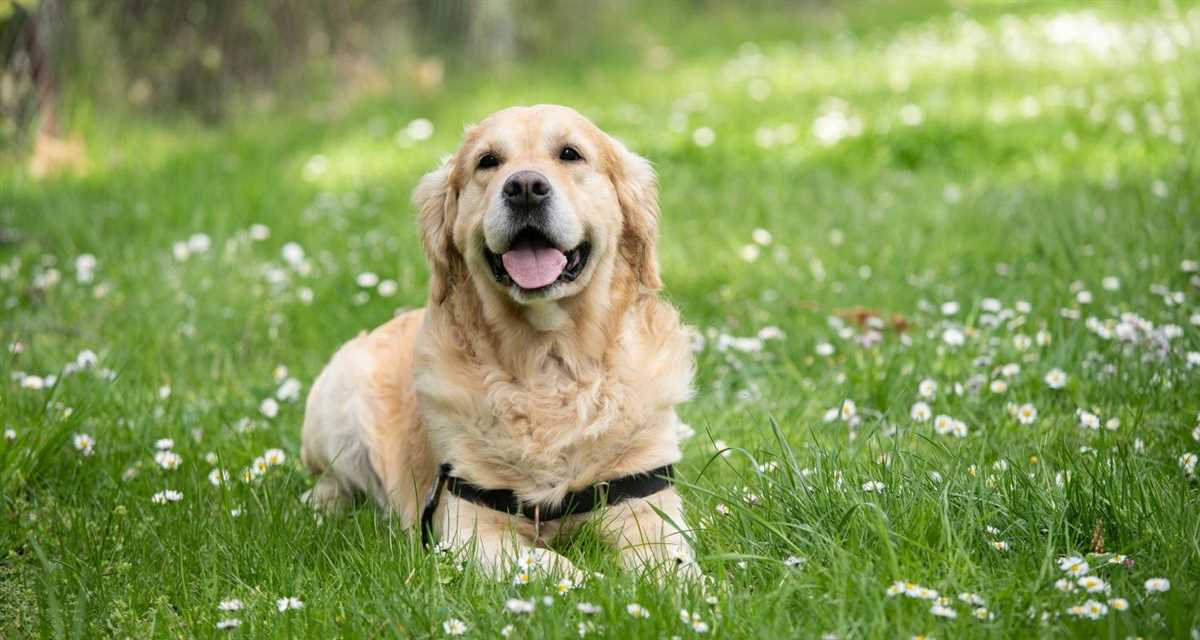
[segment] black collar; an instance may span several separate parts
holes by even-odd
[[[552,508],[521,502],[511,489],[484,489],[452,475],[452,465],[443,463],[439,468],[437,480],[422,514],[422,540],[427,543],[431,540],[433,516],[438,506],[443,487],[464,500],[495,510],[532,519],[539,523],[557,520],[569,515],[592,512],[604,505],[613,505],[628,499],[647,497],[672,486],[674,476],[673,465],[669,464],[649,471],[629,475],[596,484],[575,492],[568,493],[558,506]]]

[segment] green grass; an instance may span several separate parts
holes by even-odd
[[[698,611],[712,636],[749,637],[1187,637],[1200,628],[1200,487],[1179,464],[1185,452],[1199,453],[1200,367],[1187,367],[1186,353],[1200,351],[1198,280],[1181,262],[1200,259],[1196,125],[1200,118],[1200,9],[1186,2],[1175,7],[987,3],[962,5],[869,3],[839,12],[817,9],[633,17],[598,49],[482,75],[462,74],[435,95],[411,95],[400,84],[386,96],[293,103],[277,115],[247,115],[217,130],[91,110],[79,121],[93,161],[88,176],[36,182],[14,161],[0,166],[0,224],[18,237],[0,248],[0,345],[24,344],[23,353],[0,352],[0,425],[17,431],[0,448],[0,636],[438,637],[450,617],[467,622],[469,637],[492,637],[512,623],[515,637],[574,637],[581,622],[610,637],[691,637],[678,610]],[[708,590],[627,576],[587,533],[565,545],[581,566],[606,574],[523,617],[504,611],[505,600],[555,594],[552,580],[521,587],[494,583],[427,552],[368,505],[318,522],[297,500],[310,482],[297,461],[302,402],[285,402],[274,419],[257,409],[276,390],[278,365],[307,386],[341,341],[424,301],[427,276],[407,199],[417,177],[454,148],[462,125],[503,106],[537,102],[570,103],[657,164],[664,215],[661,251],[668,296],[708,339],[698,355],[697,395],[681,412],[695,430],[679,470]],[[1111,583],[1110,596],[1059,592],[1057,557],[1090,552],[1098,529],[1106,552],[1128,555],[1128,566],[1091,556],[1092,573]],[[931,411],[965,421],[968,437],[945,436],[908,416],[926,377],[938,383]],[[877,344],[860,344],[867,328],[829,320],[856,306],[904,316],[909,332],[884,329]],[[951,596],[957,619],[934,617],[929,602],[884,593],[894,580],[910,580]],[[1131,340],[1100,337],[1084,321],[1118,319],[1127,312],[1154,323]],[[838,108],[861,132],[826,146],[814,135],[814,120]],[[1126,597],[1130,609],[1088,621],[1066,611],[1090,598]],[[250,484],[236,478],[263,451],[278,446],[289,459]],[[784,333],[752,352],[721,348],[721,335],[754,336],[766,326]],[[433,139],[401,146],[395,134],[417,116],[435,123]],[[367,270],[399,283],[392,298],[357,288],[354,277]],[[172,472],[154,464],[154,442],[170,436],[184,463]],[[171,247],[197,233],[208,234],[212,248],[179,262]],[[297,274],[280,256],[289,241],[303,246],[312,270]],[[98,366],[66,376],[61,369],[85,348],[98,353]],[[1080,428],[1078,409],[1121,421],[1116,430]],[[210,451],[236,479],[222,489],[208,483]],[[995,619],[976,621],[959,592],[978,592]],[[822,418],[848,398],[857,404],[859,424]],[[98,260],[93,282],[77,282],[76,257],[86,252]],[[60,376],[49,389],[23,389],[17,373]],[[987,389],[1009,362],[1021,367],[1002,394]],[[1037,422],[1020,425],[1005,405],[1034,404]],[[744,259],[758,227],[772,234],[754,262]],[[182,502],[157,506],[150,497],[166,487],[183,492]],[[76,432],[95,437],[94,455],[82,456],[72,445]],[[657,44],[671,51],[662,70],[644,63]],[[1066,388],[1052,389],[1042,379],[1054,367],[1068,374]],[[1041,332],[1052,341],[1019,349],[1013,337]],[[277,613],[275,599],[303,599],[303,610]],[[1168,577],[1171,590],[1151,595],[1142,583]],[[693,142],[700,126],[716,133],[711,147]],[[229,597],[246,602],[238,614],[216,610]],[[964,330],[965,345],[945,344],[946,329]],[[248,239],[254,222],[269,226],[269,239]],[[625,613],[632,601],[651,611],[646,621]],[[227,616],[244,621],[235,632],[215,630]],[[989,296],[1008,310],[994,327]],[[576,611],[582,601],[602,607],[594,616]],[[714,439],[729,444],[729,457],[715,456]]]

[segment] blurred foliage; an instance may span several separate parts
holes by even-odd
[[[237,105],[270,110],[282,97],[301,96],[309,100],[324,89],[357,95],[385,90],[398,81],[422,92],[440,87],[447,69],[501,65],[522,57],[575,50],[593,40],[600,15],[619,16],[626,1],[548,0],[319,0],[305,3],[292,0],[172,0],[0,0],[0,141],[22,140],[40,118],[42,131],[55,129],[58,108],[97,103],[154,111],[186,111],[209,123],[225,118]]]

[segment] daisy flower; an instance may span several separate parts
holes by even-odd
[[[557,582],[556,587],[557,592],[561,595],[565,594],[573,589],[575,586],[571,579],[567,578],[562,578]]]
[[[851,399],[845,399],[841,405],[839,414],[842,420],[848,421],[854,418],[857,414],[856,404]]]
[[[993,548],[999,551],[1005,552],[1010,550],[1010,544],[1002,540],[992,541],[991,546],[992,544]]]
[[[921,397],[929,399],[935,396],[938,386],[935,380],[925,378],[918,385],[918,393]]]
[[[985,606],[985,599],[977,593],[970,592],[958,593],[958,600],[970,605],[979,606]]]
[[[680,618],[683,624],[690,626],[694,632],[703,634],[709,630],[709,626],[702,619],[699,612],[689,612],[685,609],[680,609]]]
[[[170,450],[160,450],[155,454],[154,459],[156,463],[163,469],[168,470],[174,470],[178,468],[182,462],[182,457]]]
[[[882,481],[866,481],[862,486],[862,490],[869,493],[881,493],[885,490],[886,486]]]
[[[94,451],[95,441],[91,435],[84,433],[78,433],[73,436],[73,442],[74,448],[84,456],[91,456]]]
[[[161,450],[172,449],[174,446],[174,440],[170,438],[163,438],[157,440],[154,445],[154,449]]]
[[[936,433],[943,435],[948,435],[953,431],[955,420],[949,416],[943,414],[937,416],[934,420],[934,426]]]
[[[951,433],[953,436],[961,438],[967,436],[969,432],[967,425],[962,420],[955,420],[952,426]]]
[[[279,409],[279,403],[273,398],[269,397],[260,402],[259,409],[260,413],[268,418],[274,418],[278,415]]]
[[[1145,581],[1144,585],[1145,589],[1148,593],[1159,593],[1169,591],[1171,585],[1168,579],[1164,578],[1152,578]]]
[[[1188,452],[1181,455],[1178,462],[1180,466],[1188,476],[1194,476],[1197,464],[1200,459],[1195,453]]]
[[[1008,383],[1002,379],[996,379],[991,382],[989,386],[990,391],[995,394],[1002,394],[1006,392],[1008,388]]]
[[[1091,430],[1098,430],[1100,427],[1100,420],[1098,416],[1089,412],[1082,410],[1078,410],[1077,413],[1080,426]]]
[[[468,628],[465,622],[456,618],[452,618],[443,622],[442,626],[445,634],[453,636],[460,636],[465,634]]]
[[[576,605],[577,611],[586,615],[592,615],[597,614],[601,611],[601,607],[592,603],[586,602],[581,602]]]
[[[1068,378],[1067,374],[1060,369],[1056,368],[1048,372],[1044,377],[1045,383],[1052,389],[1061,389],[1065,387]]]
[[[917,422],[924,422],[930,419],[931,415],[931,409],[927,403],[919,401],[912,405],[910,412],[911,419]]]
[[[277,599],[276,603],[277,611],[281,613],[290,610],[298,610],[304,608],[304,603],[299,599],[295,597],[285,597]]]
[[[238,611],[244,609],[244,604],[240,599],[235,598],[221,601],[218,605],[218,610],[226,612]]]
[[[215,625],[216,629],[221,630],[230,630],[239,627],[242,623],[240,619],[232,618],[219,620]]]
[[[1076,578],[1086,575],[1090,568],[1087,562],[1081,557],[1077,556],[1060,557],[1058,561],[1059,569]]]
[[[183,496],[182,492],[168,489],[169,490],[160,491],[156,493],[151,497],[151,501],[155,504],[161,505],[170,502],[178,502],[182,500]]]
[[[286,454],[281,449],[273,448],[265,451],[262,457],[267,466],[273,466],[282,465],[286,459]]]
[[[1107,614],[1109,608],[1104,604],[1090,599],[1082,605],[1082,616],[1093,620],[1097,620]]]
[[[994,614],[984,607],[977,607],[972,610],[972,615],[977,619],[983,621],[994,620]]]
[[[535,610],[536,602],[533,598],[527,600],[516,598],[506,600],[505,609],[511,613],[522,614],[531,614]]]
[[[1065,593],[1069,593],[1075,591],[1075,584],[1070,580],[1066,578],[1061,578],[1055,581],[1055,588]]]
[[[650,616],[650,612],[643,606],[637,603],[631,603],[626,606],[626,610],[629,615],[635,618],[648,619]]]
[[[935,616],[949,619],[953,619],[957,618],[957,613],[953,608],[936,603],[930,608],[930,613]]]
[[[228,471],[218,468],[213,468],[208,474],[208,481],[214,486],[219,486],[229,481],[230,475]]]
[[[1016,413],[1017,419],[1020,424],[1029,425],[1035,422],[1038,414],[1035,406],[1030,403],[1025,403],[1017,408]]]
[[[378,275],[372,272],[363,272],[356,276],[355,281],[358,286],[364,288],[370,288],[374,287],[379,283],[380,279]]]
[[[1109,588],[1108,584],[1103,580],[1094,576],[1083,576],[1077,580],[1077,584],[1088,592],[1093,593],[1107,592]]]

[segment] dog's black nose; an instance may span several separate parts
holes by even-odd
[[[510,176],[505,183],[502,189],[505,201],[512,207],[528,210],[535,208],[545,202],[551,194],[551,188],[549,182],[543,174],[535,171],[527,170],[517,172]]]

